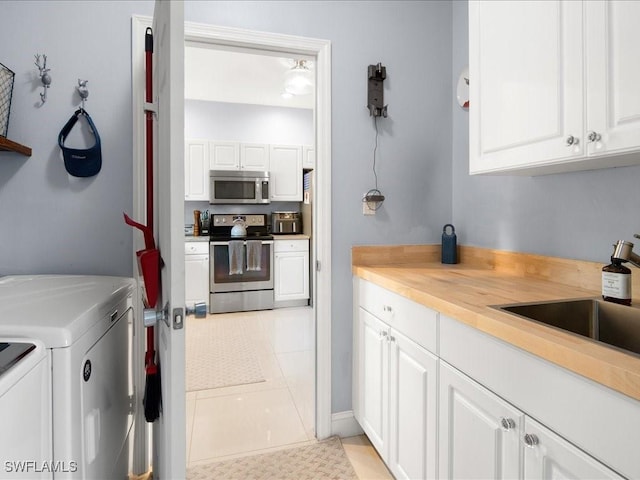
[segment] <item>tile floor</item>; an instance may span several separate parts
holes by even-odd
[[[248,332],[254,342],[265,382],[191,392],[187,392],[186,402],[187,424],[187,465],[190,466],[248,455],[252,455],[315,442],[314,425],[314,385],[315,375],[313,310],[309,307],[243,312],[207,316],[212,321],[223,316],[237,320]],[[343,439],[344,448],[360,479],[391,479],[392,477],[364,435]]]
[[[265,381],[258,383],[191,392],[187,392],[187,458],[188,466],[245,455],[261,453],[272,449],[315,441],[314,426],[314,321],[312,308],[304,307],[217,315],[209,315],[207,319],[212,321],[223,316],[237,320],[252,338]]]

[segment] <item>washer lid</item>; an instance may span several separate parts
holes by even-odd
[[[0,398],[6,393],[33,369],[37,365],[46,358],[47,351],[41,341],[34,339],[7,337],[9,338],[0,337]]]
[[[7,336],[36,338],[41,340],[47,348],[56,348],[70,346],[106,315],[111,314],[117,303],[133,292],[134,279],[121,277],[73,275],[20,275],[0,277],[0,335]]]
[[[0,375],[7,371],[25,357],[31,350],[35,349],[35,344],[24,342],[14,342],[10,343],[6,342],[0,342]]]

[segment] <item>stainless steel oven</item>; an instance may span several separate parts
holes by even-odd
[[[274,287],[273,264],[274,260],[273,237],[267,234],[266,215],[214,215],[210,240],[210,266],[209,270],[210,284],[210,313],[219,313],[256,310],[272,309],[274,305]],[[231,221],[240,217],[249,225],[246,237],[233,237],[229,234]]]
[[[270,203],[269,189],[269,172],[257,171],[238,171],[210,170],[210,204],[266,204]]]

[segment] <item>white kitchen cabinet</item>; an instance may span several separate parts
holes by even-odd
[[[388,459],[389,454],[388,443],[390,436],[388,430],[388,413],[389,409],[388,400],[388,366],[389,350],[387,342],[388,326],[362,308],[359,308],[359,319],[357,333],[360,353],[357,362],[360,380],[359,389],[359,406],[356,418],[374,447],[384,460]]]
[[[524,452],[524,480],[533,479],[539,480],[572,479],[622,479],[622,477],[586,454],[579,449],[550,430],[529,417],[525,417],[523,441],[525,445]]]
[[[438,358],[394,329],[390,329],[388,338],[390,348],[389,391],[390,398],[389,413],[389,451],[388,464],[396,479],[436,479],[437,425],[437,378]]]
[[[640,163],[640,136],[640,102],[636,86],[640,80],[640,63],[635,60],[635,46],[639,38],[635,26],[640,10],[638,2],[614,1],[572,1],[563,0],[506,2],[473,0],[469,2],[470,173],[542,174]]]
[[[440,362],[440,424],[439,479],[509,479],[522,478],[526,480],[579,479],[622,479],[620,476],[550,430],[529,417],[499,397],[444,362]],[[524,471],[524,478],[519,473]]]
[[[303,148],[303,169],[315,169],[316,159],[316,152],[314,146],[306,145]]]
[[[254,171],[269,171],[269,145],[265,144],[247,143],[240,143],[240,169]]]
[[[298,145],[270,145],[270,195],[271,201],[290,201],[301,202],[303,198],[303,187],[302,146]]]
[[[451,399],[464,403],[464,394],[473,400],[465,403],[480,405],[481,393],[468,393],[473,390],[480,392],[497,404],[508,404],[525,415],[524,424],[518,422],[513,411],[510,415],[520,429],[521,458],[525,458],[522,471],[530,473],[523,478],[620,478],[616,472],[627,478],[640,478],[640,462],[633,446],[640,442],[640,402],[620,394],[462,323],[441,314],[439,323],[440,389],[440,471],[446,473],[447,461],[458,456],[473,455],[469,448],[451,452],[452,438],[446,441],[448,424],[457,414],[451,410]],[[460,387],[462,381],[452,382],[446,368],[447,363],[459,371],[458,377],[475,386]],[[483,448],[475,453],[482,451],[487,464],[496,460],[495,452]],[[463,394],[442,392],[451,383]],[[441,478],[459,478],[456,471],[452,476]],[[532,440],[531,435],[537,435],[538,443]]]
[[[307,305],[310,293],[309,239],[281,239],[275,238],[274,245],[274,301],[276,307],[303,305]]]
[[[209,150],[210,154],[209,161],[209,170],[240,170],[240,145],[238,142],[220,141],[211,141],[209,144]]]
[[[640,147],[640,95],[638,87],[640,83],[640,64],[637,47],[640,42],[640,32],[637,27],[640,16],[640,1],[597,1],[589,0],[583,2],[585,9],[585,40],[587,99],[587,137],[592,132],[601,137],[599,141],[591,141],[586,137],[588,154],[593,156],[637,151]]]
[[[520,479],[521,448],[520,443],[525,416],[521,412],[444,362],[440,362],[440,377],[439,390],[440,400],[439,423],[439,478],[444,480],[467,479]]]
[[[363,281],[355,281],[354,286],[358,305],[356,312],[357,318],[354,333],[354,378],[358,384],[354,386],[354,415],[374,446],[397,479],[436,478],[437,390],[437,378],[438,358],[409,337],[421,327],[432,322],[437,323],[435,313],[412,302],[392,295],[382,299],[384,316],[388,322],[376,317],[371,311],[377,311],[379,306],[375,300],[378,287]],[[410,311],[413,315],[405,318]],[[402,332],[401,327],[408,327]]]
[[[209,242],[202,241],[196,242],[185,242],[185,304],[190,307],[196,303],[203,302],[208,305],[209,301]]]
[[[201,201],[208,200],[209,192],[208,178],[209,164],[209,144],[207,140],[189,139],[185,141],[185,200],[192,201]]]
[[[265,144],[232,142],[224,141],[212,141],[209,143],[210,157],[209,168],[212,170],[234,170],[269,171],[269,145]]]

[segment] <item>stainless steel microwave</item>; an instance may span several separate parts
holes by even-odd
[[[259,171],[240,171],[210,170],[210,204],[266,204],[270,203],[269,190],[269,172]]]

